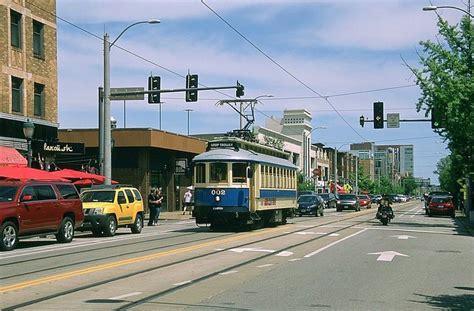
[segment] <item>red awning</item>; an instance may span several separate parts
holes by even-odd
[[[44,180],[65,181],[70,181],[59,177],[53,176],[50,172],[36,169],[27,167],[0,167],[0,179],[5,179],[10,180],[8,179],[19,180]]]
[[[27,165],[27,161],[16,149],[8,147],[0,146],[0,167],[26,167]]]
[[[49,173],[54,176],[67,179],[71,181],[75,184],[80,185],[103,184],[107,178],[104,176],[90,173],[69,169],[64,169],[62,170],[56,171]],[[118,182],[112,180],[113,185]]]

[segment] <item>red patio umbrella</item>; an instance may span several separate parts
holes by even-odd
[[[103,184],[107,178],[104,176],[90,173],[69,169],[64,169],[57,171],[51,172],[51,174],[57,177],[68,179],[77,185]],[[119,183],[112,180],[112,183]]]
[[[19,180],[48,180],[65,181],[69,181],[69,180],[53,175],[49,172],[32,168],[26,167],[0,167],[0,179],[5,179],[10,180],[8,179]]]
[[[27,159],[22,156],[16,149],[8,147],[0,146],[0,167],[8,166],[11,167],[27,167]]]

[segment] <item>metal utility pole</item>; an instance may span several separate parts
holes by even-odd
[[[106,177],[103,184],[110,185],[111,183],[111,137],[110,114],[110,46],[109,37],[108,33],[105,33],[104,38],[104,104],[103,127],[104,148],[103,169],[103,175]]]
[[[338,175],[337,168],[337,148],[334,148],[334,195],[337,196],[337,173]]]
[[[187,113],[187,134],[189,137],[190,131],[190,112],[194,110],[192,109],[185,109],[185,110]]]

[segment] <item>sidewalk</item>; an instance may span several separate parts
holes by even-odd
[[[188,211],[184,216],[182,211],[174,211],[172,212],[161,212],[159,217],[159,221],[162,220],[194,220]],[[148,221],[149,217],[148,213],[145,217],[145,220]]]

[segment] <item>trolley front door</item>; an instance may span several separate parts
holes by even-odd
[[[256,190],[256,184],[257,178],[255,170],[255,166],[254,164],[247,168],[247,175],[249,182],[249,208],[251,213],[255,213],[257,209]]]

